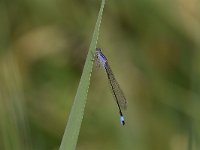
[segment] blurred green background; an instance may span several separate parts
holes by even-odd
[[[125,112],[126,125],[124,127],[120,125],[117,106],[112,96],[105,72],[94,67],[92,75],[91,84],[83,121],[76,150],[196,150],[200,149],[200,51],[200,0],[135,0],[131,1],[107,0],[104,11],[98,46],[102,48],[104,53],[108,58],[113,71],[128,101],[128,108]],[[59,148],[68,117],[79,82],[100,5],[100,1],[92,0],[41,0],[0,0],[0,149],[5,150],[55,150]]]

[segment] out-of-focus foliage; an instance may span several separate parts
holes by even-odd
[[[109,60],[110,65],[126,96],[128,103],[128,108],[125,114],[127,124],[123,128],[119,122],[117,107],[110,92],[105,74],[102,70],[94,69],[86,110],[77,146],[77,150],[118,150],[122,149],[153,150],[200,150],[200,125],[199,120],[200,108],[200,56],[199,52],[200,46],[200,4],[198,0],[135,0],[129,1],[107,0],[100,35],[99,47],[102,47]],[[11,150],[34,149],[41,150],[58,149],[60,144],[68,116],[75,95],[92,34],[101,1],[87,0],[72,1],[66,0],[36,0],[32,1],[26,0],[1,0],[0,5],[0,105],[0,149]]]

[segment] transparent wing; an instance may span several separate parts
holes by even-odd
[[[106,72],[108,76],[108,77],[111,87],[114,97],[120,108],[125,109],[127,108],[127,104],[126,106],[127,102],[126,99],[123,93],[123,92],[119,86],[119,85],[116,79],[115,78],[113,73],[108,63],[106,63],[105,66]]]

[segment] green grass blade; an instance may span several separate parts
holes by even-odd
[[[76,148],[76,144],[77,142],[80,129],[82,120],[83,118],[86,101],[88,90],[90,84],[90,80],[93,64],[92,58],[93,59],[92,53],[96,52],[95,51],[96,46],[98,38],[101,21],[103,10],[105,4],[105,0],[102,0],[101,7],[99,12],[92,39],[89,49],[88,53],[84,67],[83,71],[78,88],[75,98],[70,114],[69,118],[62,141],[60,146],[60,150],[73,150]]]

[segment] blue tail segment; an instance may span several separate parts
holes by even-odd
[[[124,117],[122,116],[120,116],[120,121],[122,125],[125,125]]]

